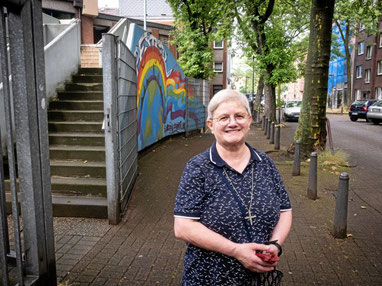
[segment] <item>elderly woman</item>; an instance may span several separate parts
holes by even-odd
[[[175,236],[189,243],[184,258],[184,269],[182,285],[255,285],[262,273],[274,270],[282,251],[281,247],[291,228],[292,216],[290,201],[279,174],[272,160],[265,154],[248,145],[246,141],[252,119],[250,113],[248,101],[244,95],[232,90],[222,90],[215,95],[209,103],[207,124],[216,140],[208,150],[194,157],[186,164],[179,186],[174,211],[175,221],[174,226]],[[274,257],[272,261],[260,257],[259,253]]]

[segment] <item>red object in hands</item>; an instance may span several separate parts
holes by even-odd
[[[275,262],[279,262],[280,260],[278,256],[270,253],[255,253],[256,255],[257,256],[263,260],[265,262],[271,263]]]

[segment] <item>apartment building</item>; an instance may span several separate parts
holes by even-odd
[[[382,27],[382,17],[379,22],[379,33],[375,35],[372,35],[365,32],[361,26],[361,31],[359,35],[356,39],[356,44],[354,60],[353,92],[356,100],[374,98],[382,100]]]

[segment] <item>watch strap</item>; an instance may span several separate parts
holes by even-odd
[[[282,252],[282,248],[280,244],[277,243],[278,240],[272,240],[274,241],[270,241],[264,244],[268,245],[272,245],[271,244],[276,246],[278,249],[278,256],[281,256]]]

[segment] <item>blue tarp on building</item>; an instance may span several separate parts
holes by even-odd
[[[345,84],[347,84],[347,71],[346,64],[345,49],[343,41],[339,30],[337,26],[338,25],[334,25],[332,31],[335,36],[335,42],[338,44],[337,49],[342,55],[337,55],[332,52],[334,48],[332,44],[331,51],[332,49],[331,55],[331,59],[329,65],[328,92],[327,93],[330,100],[327,105],[335,107],[336,109],[338,104],[341,99],[337,97],[339,91],[345,93],[344,88]],[[341,26],[345,34],[346,26]],[[346,102],[346,96],[345,99]]]

